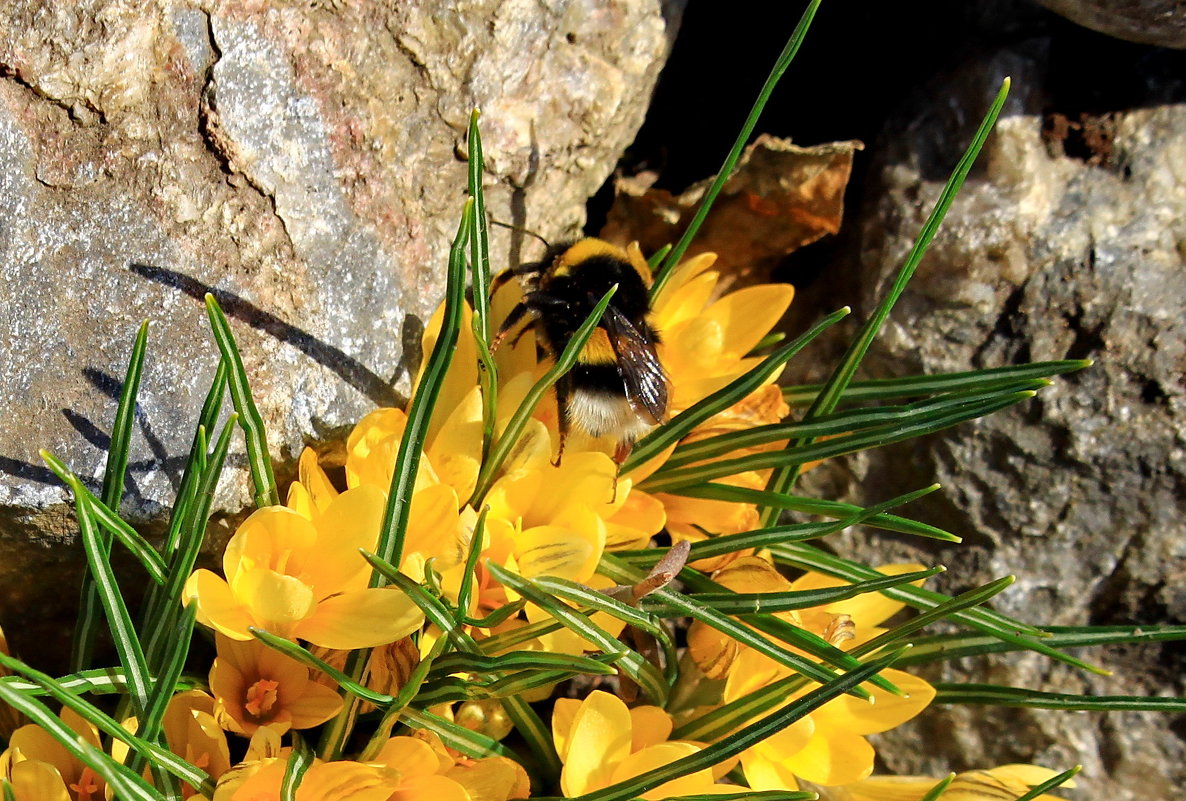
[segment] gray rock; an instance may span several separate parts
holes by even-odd
[[[1124,40],[1179,49],[1186,48],[1186,6],[1177,0],[1037,0],[1044,6],[1083,26]]]
[[[152,321],[123,514],[152,531],[168,512],[216,356],[200,298],[209,290],[220,297],[239,342],[282,478],[304,445],[337,438],[376,404],[397,404],[409,390],[423,323],[439,303],[448,247],[458,221],[465,190],[464,140],[471,108],[482,108],[489,213],[553,237],[582,223],[586,198],[602,184],[638,128],[669,45],[670,25],[655,4],[620,0],[521,2],[284,5],[159,3],[93,0],[75,4],[6,4],[0,18],[0,265],[7,291],[0,305],[0,545],[0,596],[28,609],[49,588],[76,581],[80,558],[65,492],[42,464],[37,449],[49,448],[96,486],[101,480],[108,434],[132,341],[141,319]],[[217,500],[220,511],[240,510],[249,500],[239,444]],[[520,238],[496,230],[491,253],[496,270],[519,258]],[[74,599],[57,591],[40,609],[46,621],[71,619]],[[15,646],[28,652],[32,631],[18,631],[0,609]],[[38,562],[40,589],[26,578]],[[680,4],[668,2],[663,11],[675,18]]]
[[[807,474],[808,487],[870,503],[940,480],[945,490],[908,508],[907,513],[965,536],[963,546],[940,545],[855,531],[836,543],[838,550],[876,563],[914,557],[950,567],[937,586],[954,593],[1010,573],[1020,577],[993,605],[1024,620],[1052,625],[1186,623],[1186,392],[1181,322],[1186,300],[1186,110],[1181,84],[1160,87],[1179,103],[1152,102],[1095,119],[1109,132],[1089,156],[1068,158],[1056,133],[1043,135],[1047,45],[1039,40],[970,63],[943,80],[887,127],[860,223],[861,309],[868,312],[899,266],[1004,75],[1013,75],[1013,93],[993,137],[867,361],[866,374],[881,376],[974,369],[1036,360],[1092,358],[1094,367],[1057,381],[1031,402],[920,442],[878,451]],[[1025,760],[1063,769],[1082,762],[1085,797],[1124,800],[1173,797],[1186,783],[1186,749],[1178,716],[1144,713],[1094,714],[953,707],[928,711],[918,722],[881,738],[879,750],[894,771],[933,773]],[[1080,655],[1115,672],[1112,677],[1093,676],[1032,655],[970,659],[948,666],[931,677],[1092,694],[1182,695],[1186,652],[1180,644],[1091,650]]]

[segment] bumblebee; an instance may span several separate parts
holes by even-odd
[[[615,284],[619,287],[573,368],[555,384],[560,439],[557,465],[563,452],[570,425],[592,436],[614,435],[620,444],[615,458],[621,463],[632,444],[652,426],[664,420],[668,406],[668,381],[655,349],[660,337],[649,322],[650,269],[635,248],[632,253],[599,239],[587,238],[549,247],[541,261],[517,266],[503,276],[518,276],[524,285],[525,297],[511,310],[492,343],[492,350],[520,325],[513,342],[532,328],[544,353],[556,359],[606,292]]]

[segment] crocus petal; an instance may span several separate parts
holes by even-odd
[[[447,417],[439,432],[426,451],[441,481],[453,487],[460,497],[468,498],[474,490],[482,458],[483,412],[481,388],[475,385],[461,402]]]
[[[992,768],[986,771],[1001,778],[1014,780],[1029,787],[1036,786],[1056,776],[1059,772],[1044,767],[1027,764],[1013,763]],[[1069,788],[1077,787],[1073,778],[1063,783],[1060,787]]]
[[[557,752],[562,762],[566,762],[571,740],[572,726],[581,704],[577,699],[563,698],[557,698],[554,703],[551,722],[553,738]]]
[[[317,541],[306,551],[299,577],[312,588],[314,597],[319,599],[347,588],[364,586],[371,567],[358,552],[359,548],[373,551],[377,542],[386,504],[386,494],[378,487],[364,485],[343,492],[329,504],[317,527]]]
[[[320,602],[312,616],[296,627],[295,635],[317,645],[337,649],[352,649],[384,645],[406,636],[419,628],[423,622],[423,614],[402,591],[392,588],[367,588],[340,594]]]
[[[389,801],[457,801],[472,801],[463,786],[452,779],[438,775],[416,777],[402,782],[389,797]]]
[[[472,313],[467,305],[463,305],[462,320],[449,368],[438,394],[437,403],[442,410],[455,409],[478,383],[478,368],[477,345],[472,332]],[[414,383],[418,387],[428,360],[427,356],[431,354],[439,337],[445,311],[443,303],[434,313],[426,325],[422,340],[423,352],[426,356]],[[434,415],[429,424],[425,439],[429,443],[433,443],[446,422],[442,416]]]
[[[853,598],[826,605],[824,609],[831,614],[847,614],[857,623],[858,628],[876,626],[904,608],[904,603],[890,599],[878,592],[860,594]],[[790,588],[797,591],[844,586],[847,582],[837,578],[818,573],[810,572],[795,580]],[[877,571],[885,575],[897,575],[924,570],[924,565],[913,563],[885,565],[878,567]]]
[[[729,293],[711,305],[704,316],[718,323],[723,331],[726,351],[735,357],[743,356],[753,349],[785,313],[794,296],[794,288],[791,284],[777,283],[746,287]]]
[[[855,698],[850,695],[842,695],[830,701],[811,714],[819,727],[831,730],[843,730],[854,734],[863,735],[883,732],[896,727],[916,716],[927,707],[936,694],[934,688],[923,679],[900,670],[888,669],[881,675],[909,695],[904,698],[871,685],[868,688],[873,697],[873,702]]]
[[[59,772],[51,765],[45,762],[28,759],[12,766],[10,776],[11,785],[17,801],[71,801],[71,797]]]
[[[386,801],[394,788],[394,781],[373,766],[355,762],[341,761],[315,764],[307,770],[296,795],[297,801]]]
[[[404,554],[418,553],[427,558],[437,558],[435,568],[438,572],[446,570],[464,560],[465,552],[462,547],[463,530],[459,507],[459,497],[456,490],[448,484],[439,484],[414,492],[404,547]]]
[[[719,278],[719,272],[712,271],[688,278],[679,292],[668,292],[666,286],[662,295],[653,305],[653,316],[654,322],[661,335],[666,331],[702,312],[711,298]]]
[[[816,735],[800,750],[785,760],[786,767],[799,777],[807,781],[826,786],[847,784],[865,778],[871,774],[874,762],[874,749],[862,736],[845,731],[830,731],[825,734],[817,730]]]
[[[329,505],[339,494],[320,465],[317,454],[312,448],[304,448],[298,462],[298,481],[308,492],[313,505],[319,515],[323,513]]]
[[[249,609],[240,600],[235,597],[226,581],[209,570],[199,569],[187,579],[183,593],[184,597],[194,599],[190,602],[198,603],[197,621],[232,638],[242,640],[252,638],[246,629],[255,623]]]
[[[311,521],[285,506],[269,506],[255,511],[241,524],[228,543],[223,558],[224,574],[233,587],[238,572],[256,567],[267,567],[279,572],[293,574],[300,570],[301,555],[317,541],[317,532]]]
[[[413,737],[405,736],[390,737],[372,761],[399,771],[401,777],[410,778],[435,775],[440,767],[438,757],[427,743]]]
[[[594,691],[582,701],[573,721],[568,750],[568,759],[561,774],[561,783],[564,793],[569,796],[578,796],[605,786],[609,783],[615,767],[630,755],[631,735],[631,718],[625,703],[616,697],[602,691]]]
[[[310,681],[306,684],[298,697],[286,701],[285,706],[290,715],[292,727],[296,729],[309,728],[328,721],[341,711],[343,704],[343,698],[332,689],[319,683]]]
[[[678,302],[684,294],[688,292],[685,288],[687,284],[705,272],[715,263],[717,256],[713,253],[702,253],[683,262],[675,268],[669,279],[652,304],[652,312],[658,323],[673,315],[672,304]],[[703,307],[702,303],[693,313],[698,313]],[[715,288],[716,275],[712,283]]]
[[[780,759],[771,757],[759,748],[751,748],[742,752],[740,759],[747,783],[752,790],[759,791],[795,790],[799,787],[794,774]]]
[[[662,529],[666,521],[666,512],[662,502],[652,495],[638,490],[624,488],[619,484],[619,493],[627,492],[628,496],[616,512],[606,523],[606,550],[641,548],[646,547],[651,537]]]
[[[509,759],[501,757],[481,759],[471,765],[458,765],[446,771],[445,776],[463,786],[471,801],[505,801],[512,798],[527,798],[530,791],[530,785],[526,772],[521,766]]]
[[[307,617],[313,610],[315,601],[311,588],[297,578],[267,569],[257,569],[240,573],[232,587],[235,595],[243,599],[254,619],[254,624],[280,636],[288,636],[293,626]]]
[[[673,729],[673,720],[665,711],[658,707],[649,705],[643,705],[629,709],[632,722],[632,743],[631,750],[637,752],[649,746],[664,742],[668,739]]]
[[[655,744],[630,755],[620,763],[614,771],[610,781],[616,783],[668,765],[675,761],[698,753],[702,748],[691,743],[675,741]],[[642,793],[640,797],[649,801],[676,796],[697,794],[705,791],[715,783],[710,769],[706,768],[672,780]]]
[[[603,539],[599,542],[597,537],[565,527],[551,525],[536,527],[523,531],[518,539],[519,546],[517,556],[520,574],[528,579],[543,575],[565,578],[575,581],[583,581],[593,574],[603,549]]]

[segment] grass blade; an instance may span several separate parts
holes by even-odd
[[[877,333],[909,282],[992,129],[1008,95],[1010,80],[1006,78],[968,148],[952,173],[888,293],[863,326],[805,415],[806,420],[829,413],[835,409]],[[799,474],[800,466],[778,468],[768,482],[768,488],[775,492],[786,493],[792,488]],[[768,507],[763,514],[763,523],[768,526],[776,522],[780,510]]]
[[[668,254],[656,273],[651,292],[652,297],[656,297],[670,276],[673,269],[683,256],[704,221],[716,198],[732,174],[745,146],[749,139],[766,104],[780,79],[792,62],[805,37],[821,0],[811,0],[771,70],[716,177],[701,201],[696,213],[677,243]]]
[[[510,697],[501,700],[503,708],[537,760],[539,765],[525,766],[535,779],[541,782],[540,786],[551,786],[559,776],[561,764],[549,731],[536,714],[522,697]],[[458,649],[468,653],[479,654],[484,652],[466,632],[457,626],[451,613],[439,600],[433,597],[419,584],[406,576],[378,556],[362,551],[363,557],[390,582],[404,591],[424,612],[427,619],[441,630]]]
[[[708,607],[703,607],[691,602],[687,597],[668,588],[659,588],[649,596],[718,631],[726,636],[763,654],[789,670],[823,684],[836,679],[835,672],[781,646],[741,623]],[[611,554],[604,554],[598,569],[600,573],[622,584],[635,584],[644,577],[642,573],[619,562]],[[842,651],[828,645],[827,657],[838,667],[846,667],[845,663],[856,661]],[[803,631],[804,638],[797,646],[820,652],[819,644],[827,645],[822,639]],[[866,699],[870,697],[866,690],[858,688],[852,692],[855,696]],[[886,689],[894,693],[898,690],[891,684]]]
[[[257,508],[279,504],[279,497],[262,418],[254,402],[245,368],[232,331],[226,317],[214,296],[208,293],[205,297],[208,315],[215,340],[228,369],[228,382],[233,405],[244,433],[250,473],[255,491],[255,501]]]
[[[722,614],[737,615],[770,614],[816,607],[849,599],[864,594],[923,580],[943,572],[945,568],[935,567],[926,570],[838,587],[810,590],[762,593],[689,593],[685,596],[691,601],[714,609]],[[641,606],[645,610],[666,616],[679,613],[674,607],[667,606],[661,601],[650,602],[649,598],[643,600]]]
[[[134,751],[149,756],[183,781],[209,797],[215,792],[215,787],[206,772],[164,748],[134,735],[98,708],[69,688],[50,676],[0,651],[0,665],[23,677],[39,688],[39,693],[46,694],[77,713],[104,734],[125,744]],[[4,681],[0,681],[0,699],[14,706],[12,698],[26,698],[32,694],[9,685]]]
[[[98,594],[117,653],[128,680],[129,695],[137,716],[142,718],[147,708],[151,682],[145,657],[106,553],[103,549],[91,508],[85,496],[79,494],[76,498],[76,513],[89,569],[94,578]]]

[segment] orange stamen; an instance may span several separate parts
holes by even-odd
[[[247,701],[244,705],[245,710],[254,718],[258,720],[269,714],[277,699],[277,690],[280,682],[266,679],[259,679],[248,688],[247,695]]]
[[[88,767],[84,767],[80,775],[77,783],[69,785],[69,789],[74,793],[78,801],[91,801],[95,799],[101,798],[101,787],[99,783],[97,775]]]

